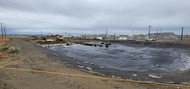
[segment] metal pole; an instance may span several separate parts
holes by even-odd
[[[42,30],[41,32],[41,37],[42,35]]]
[[[161,29],[161,35],[162,33],[162,27]]]
[[[114,41],[115,39],[115,32],[114,34]]]
[[[182,27],[181,34],[181,40],[183,40],[183,31],[184,27]]]
[[[4,35],[6,39],[6,27],[4,25]]]
[[[108,31],[106,27],[106,32],[105,39],[107,37],[108,33]]]
[[[3,27],[1,22],[1,26],[2,38],[3,40]]]
[[[148,35],[150,39],[150,35],[151,25],[147,26],[149,27],[149,34]]]
[[[187,33],[187,39],[188,37],[188,31]]]
[[[67,34],[65,31],[65,38]]]

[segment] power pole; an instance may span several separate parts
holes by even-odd
[[[115,39],[115,32],[114,34],[114,41]]]
[[[85,33],[85,35],[85,40],[87,37]]]
[[[184,27],[182,27],[181,34],[181,40],[183,40],[183,31]]]
[[[132,36],[134,36],[134,30],[132,30]]]
[[[1,23],[1,28],[2,38],[3,40],[3,30],[2,21]]]
[[[161,31],[161,35],[162,33],[162,27],[160,31]]]
[[[4,35],[6,39],[6,27],[4,25]]]
[[[105,38],[106,38],[108,34],[108,31],[106,27],[106,31]]]
[[[187,31],[187,36],[186,36],[188,39],[188,33]]]
[[[65,31],[65,38],[67,34]]]
[[[41,37],[43,33],[42,32],[41,30]]]
[[[148,35],[150,39],[150,35],[151,25],[147,26],[149,27],[149,32]]]

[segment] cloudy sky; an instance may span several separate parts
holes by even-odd
[[[148,25],[151,25],[151,32],[166,32],[170,32],[172,31],[176,33],[180,33],[181,27],[185,27],[184,28],[185,33],[190,33],[190,0],[0,0],[0,22],[3,22],[3,25],[7,27],[9,33],[40,33],[41,31],[44,33],[52,32],[53,33],[66,33],[64,32],[73,33],[105,33],[105,30],[107,27],[109,34],[117,33],[120,34],[146,34],[148,31]]]

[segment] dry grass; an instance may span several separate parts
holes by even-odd
[[[6,43],[9,39],[0,39],[0,47]],[[2,51],[0,51],[0,59],[1,57],[6,55],[6,53]]]
[[[9,41],[10,41],[11,38],[27,38],[27,36],[7,36],[7,37],[2,39],[0,36],[0,47],[5,44]],[[5,57],[3,56],[7,56],[7,52],[1,51],[0,52],[0,58]]]
[[[6,38],[4,37],[3,39],[16,38],[28,38],[28,36],[7,36]],[[1,39],[2,39],[1,35],[0,38]]]
[[[8,40],[9,42],[9,39],[0,39],[0,46],[4,45]]]
[[[28,38],[28,36],[7,36],[7,37],[2,39],[2,37],[0,37],[0,46],[4,45],[7,41],[8,42],[11,38]]]
[[[28,38],[28,36],[7,36],[7,38]]]
[[[178,43],[185,44],[190,44],[190,40],[183,40]]]

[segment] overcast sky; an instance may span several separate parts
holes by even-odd
[[[148,25],[151,25],[151,32],[161,32],[161,28],[163,32],[171,32],[180,33],[181,27],[185,27],[185,33],[190,33],[190,0],[0,0],[0,22],[4,22],[2,23],[9,28],[9,33],[40,33],[40,31],[46,33],[50,32],[55,33],[62,33],[66,32],[71,33],[105,33],[105,29],[107,28],[109,33],[111,34],[115,33],[128,34],[134,33],[139,34],[143,33],[144,34],[148,32]]]

